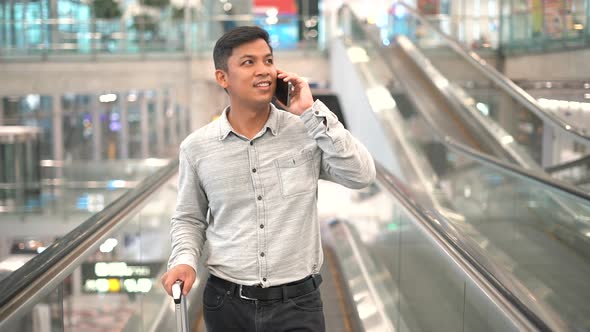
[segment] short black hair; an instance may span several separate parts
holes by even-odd
[[[214,47],[213,54],[214,65],[216,70],[219,69],[227,71],[228,67],[228,59],[232,54],[233,49],[241,45],[258,39],[262,39],[266,42],[272,54],[273,51],[269,41],[269,35],[267,31],[257,26],[241,26],[233,29],[224,34],[223,36],[218,39]]]

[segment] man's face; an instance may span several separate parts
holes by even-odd
[[[233,103],[238,102],[246,106],[257,107],[268,105],[272,99],[276,87],[275,85],[277,73],[270,48],[263,39],[257,39],[234,48],[232,54],[228,59],[228,71],[216,70],[216,77],[219,84],[223,87],[227,89]]]

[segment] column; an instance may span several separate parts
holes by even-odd
[[[62,100],[60,94],[53,94],[52,97],[52,121],[53,135],[52,139],[53,151],[53,159],[57,161],[62,161],[64,158],[63,126],[63,117]]]
[[[53,50],[59,42],[58,39],[57,26],[58,12],[58,8],[57,0],[49,0],[50,6],[49,5],[50,33],[50,40],[49,47],[50,45],[50,50]]]
[[[120,130],[120,141],[119,139],[120,148],[119,146],[121,159],[129,159],[129,134],[128,111],[128,93],[120,93],[119,96],[120,118],[119,119],[121,127]]]
[[[148,110],[147,99],[145,92],[141,95],[140,102],[140,115],[141,149],[141,158],[148,158],[149,152],[149,117]]]
[[[193,83],[192,91],[194,92],[191,96],[190,108],[192,111],[190,119],[191,121],[191,131],[195,130],[210,122],[212,115],[218,113],[221,109],[218,94],[208,83],[203,81]]]
[[[100,161],[102,153],[102,136],[100,119],[101,107],[102,107],[99,102],[97,95],[93,95],[91,104],[92,124],[93,149],[93,161]]]
[[[190,0],[185,0],[184,3],[184,21],[185,25],[184,30],[184,51],[186,55],[190,55],[191,53],[192,38],[191,34],[191,30],[192,10],[190,6]]]
[[[167,116],[168,134],[169,134],[168,141],[170,145],[174,146],[178,144],[178,135],[177,118],[178,118],[176,110],[176,103],[175,88],[170,90],[168,102]]]
[[[11,47],[15,47],[16,45],[16,26],[15,22],[16,20],[15,15],[14,0],[10,0],[9,3],[9,12],[10,14],[6,16],[9,17],[9,22],[8,27],[9,31],[8,36],[9,36],[9,40],[7,40],[7,44]]]
[[[2,96],[0,96],[0,126],[4,125],[4,101]]]
[[[23,0],[23,4],[21,16],[21,25],[22,29],[21,30],[22,42],[22,46],[23,48],[27,48],[27,29],[28,29],[26,16],[28,4],[29,0]]]
[[[554,150],[562,144],[556,144],[559,140],[556,139],[554,130],[552,125],[548,125],[544,120],[543,125],[542,150],[541,163],[542,161],[542,167],[548,167],[557,164],[561,162],[560,160],[556,160],[556,163],[554,163],[554,156],[556,156],[555,160],[556,159],[560,158],[559,152]]]
[[[164,122],[165,102],[164,91],[165,90],[161,89],[156,91],[156,117],[155,115],[156,123],[156,144],[157,156],[160,157],[164,154],[165,138],[165,131]]]

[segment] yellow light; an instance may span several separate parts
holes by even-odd
[[[583,30],[584,28],[584,26],[583,25],[578,23],[579,24],[574,24],[573,28],[576,30]]]
[[[121,286],[119,280],[117,279],[111,278],[113,279],[108,279],[109,292],[119,292],[121,288]]]

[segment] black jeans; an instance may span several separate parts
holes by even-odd
[[[245,331],[260,332],[300,331],[325,332],[325,325],[322,300],[321,300],[319,288],[312,292],[298,297],[288,299],[263,301],[259,300],[247,300],[240,297],[238,291],[232,293],[217,286],[208,281],[205,288],[203,299],[205,324],[208,332]]]

